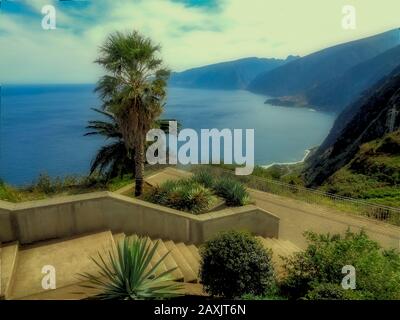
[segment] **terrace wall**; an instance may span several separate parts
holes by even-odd
[[[252,205],[236,208],[230,208],[210,213],[199,215],[190,214],[109,192],[99,192],[81,195],[71,196],[14,204],[2,201],[0,203],[0,242],[6,242],[18,240],[22,244],[57,238],[68,237],[81,234],[104,230],[149,236],[155,238],[169,239],[189,243],[199,244],[210,238],[217,232],[224,230],[247,230],[257,235],[277,238],[279,234],[279,218],[270,213]]]

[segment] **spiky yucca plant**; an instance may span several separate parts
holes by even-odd
[[[240,182],[230,177],[226,177],[222,176],[224,177],[220,177],[214,182],[213,189],[216,194],[224,198],[228,206],[243,206],[250,203],[250,197],[248,192],[245,186]]]
[[[213,202],[215,200],[210,190],[199,183],[190,179],[175,180],[170,180],[165,182],[160,186],[154,188],[149,192],[145,194],[145,199],[151,202],[170,207],[175,209],[197,214],[201,213],[207,210]]]
[[[98,290],[101,292],[91,298],[95,299],[108,300],[112,299],[125,300],[160,299],[170,298],[182,295],[179,291],[183,287],[179,284],[172,281],[171,274],[175,269],[170,269],[164,272],[159,273],[158,270],[161,263],[169,253],[162,256],[152,267],[150,263],[153,259],[158,245],[158,242],[152,247],[146,238],[129,239],[128,237],[119,243],[116,252],[112,251],[108,252],[108,259],[105,259],[99,252],[98,259],[92,258],[93,262],[99,267],[99,274],[96,275],[87,273],[79,275],[90,284],[82,285],[82,287]]]
[[[214,185],[215,181],[215,178],[209,170],[205,169],[202,169],[195,171],[191,179],[196,182],[197,182],[207,188],[212,189]]]

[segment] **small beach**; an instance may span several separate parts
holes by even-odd
[[[311,153],[314,148],[310,149],[306,149],[303,158],[299,161],[294,162],[278,163],[273,163],[266,165],[261,166],[262,168],[267,169],[273,166],[278,165],[294,165],[304,163]]]

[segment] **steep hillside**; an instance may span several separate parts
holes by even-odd
[[[353,161],[362,144],[373,140],[382,138],[388,133],[398,130],[400,127],[400,66],[392,73],[383,79],[369,90],[357,101],[350,105],[340,114],[327,138],[314,155],[308,160],[305,172],[305,180],[308,186],[317,186],[322,184],[333,174]]]
[[[400,65],[400,45],[395,47],[346,71],[341,77],[330,80],[306,92],[307,100],[309,104],[316,106],[324,110],[333,110],[337,112],[342,110],[346,106],[354,100],[358,99],[364,90],[368,89],[379,80],[393,71],[396,67]]]
[[[286,60],[278,59],[247,58],[200,67],[177,73],[172,73],[169,85],[180,87],[196,88],[219,89],[245,89],[252,80],[260,73],[271,70],[296,59],[296,57],[289,56]]]
[[[328,81],[340,78],[351,68],[391,49],[400,44],[399,28],[390,31],[370,37],[342,44],[322,50],[296,60],[270,71],[267,71],[259,75],[249,84],[248,89],[253,92],[264,94],[277,97],[282,96],[299,96],[304,98],[309,91],[316,87],[321,86]]]
[[[375,203],[398,207],[400,207],[400,129],[394,132],[386,135],[382,138],[363,144],[352,160],[342,168],[337,171],[325,181],[322,187],[325,191],[349,197],[357,198],[361,198]]]

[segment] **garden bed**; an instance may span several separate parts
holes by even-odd
[[[201,214],[220,210],[229,207],[240,207],[251,203],[249,194],[243,184],[229,177],[225,177],[215,178],[206,171],[198,171],[191,177],[175,180],[168,180],[158,185],[152,186],[147,184],[143,195],[141,199],[146,201],[194,214]]]

